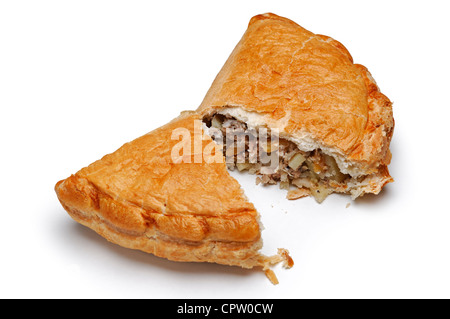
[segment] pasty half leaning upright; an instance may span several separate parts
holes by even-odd
[[[391,157],[389,146],[393,134],[394,124],[391,101],[380,90],[366,67],[354,63],[351,55],[341,43],[327,36],[312,33],[289,19],[269,13],[252,17],[247,30],[217,76],[198,110],[207,125],[225,131],[242,131],[246,134],[265,128],[279,135],[279,143],[268,149],[278,152],[280,160],[277,169],[269,170],[259,162],[231,160],[230,167],[236,166],[241,170],[249,170],[259,175],[256,181],[266,184],[279,184],[283,188],[289,189],[288,198],[295,199],[312,194],[320,203],[331,192],[351,194],[353,199],[368,193],[378,194],[384,185],[393,181],[388,170]]]

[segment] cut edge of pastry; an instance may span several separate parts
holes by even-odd
[[[73,175],[66,179],[59,181],[55,186],[55,191],[62,206],[75,221],[93,230],[104,238],[113,243],[126,248],[143,251],[172,261],[183,262],[204,262],[215,263],[230,266],[239,266],[246,269],[259,268],[273,284],[278,284],[278,280],[271,267],[282,262],[284,268],[291,268],[294,263],[287,249],[279,248],[276,255],[266,256],[260,253],[263,244],[261,234],[263,228],[258,211],[257,220],[260,227],[260,237],[255,241],[239,243],[213,240],[199,243],[187,241],[170,236],[158,230],[154,219],[148,217],[148,213],[131,203],[118,199],[114,199],[100,191],[85,178]],[[118,221],[111,217],[111,206],[116,210],[115,215],[119,216],[122,210],[126,210],[125,220]],[[108,196],[107,201],[99,199]]]
[[[203,115],[203,120],[208,135],[212,136],[217,135],[217,130],[221,131],[220,135],[223,139],[221,143],[225,158],[227,154],[227,134],[236,140],[241,137],[246,138],[246,148],[239,151],[246,151],[244,162],[237,159],[236,144],[231,162],[227,157],[227,165],[230,170],[248,171],[252,174],[258,175],[255,183],[266,185],[277,184],[288,192],[286,197],[290,200],[311,196],[319,203],[323,202],[327,196],[333,193],[350,194],[353,200],[366,194],[378,194],[386,184],[394,181],[390,175],[386,164],[381,163],[377,168],[366,171],[357,166],[357,162],[351,162],[339,149],[323,145],[316,139],[306,132],[302,136],[283,133],[283,123],[271,124],[264,115],[256,112],[250,112],[239,106],[222,106],[213,108],[211,112]],[[260,162],[260,152],[265,152],[269,157],[274,150],[278,153],[284,152],[278,159],[277,167],[271,171],[266,169]],[[259,145],[259,131],[262,129],[277,136],[276,145],[270,145],[270,137],[268,138],[269,150],[263,145]],[[247,148],[251,139],[257,144],[252,148],[258,150],[258,161],[249,163],[249,152]],[[271,130],[271,128],[281,128],[281,130]],[[387,148],[389,158],[391,153]],[[216,129],[213,134],[211,129]],[[248,137],[253,134],[252,138]]]

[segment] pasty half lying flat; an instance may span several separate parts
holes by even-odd
[[[140,250],[175,261],[202,262],[210,262],[247,268],[262,267],[271,281],[276,282],[276,278],[269,266],[284,260],[289,268],[293,263],[286,250],[280,249],[277,256],[267,257],[258,252],[262,246],[259,216],[254,206],[246,198],[238,182],[229,175],[224,161],[207,163],[203,160],[197,164],[195,145],[191,147],[192,153],[177,152],[192,157],[189,161],[174,162],[172,152],[180,142],[177,138],[173,139],[174,131],[188,132],[194,144],[194,134],[203,135],[200,117],[194,112],[184,112],[181,116],[166,125],[124,145],[115,152],[104,157],[66,179],[57,183],[56,192],[60,202],[73,219],[90,228],[110,241],[125,247]],[[200,152],[213,142],[207,135],[200,138]],[[200,131],[195,131],[195,120],[200,123]],[[209,150],[208,154],[215,154]]]

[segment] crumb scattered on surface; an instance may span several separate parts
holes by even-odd
[[[267,277],[272,283],[272,284],[277,285],[279,282],[274,272],[270,269],[266,269],[265,272],[265,274]]]
[[[287,195],[286,198],[290,200],[293,200],[308,196],[310,195],[310,191],[308,189],[304,188],[298,188],[294,190],[290,190]]]
[[[347,203],[346,208],[350,207],[351,203]]]

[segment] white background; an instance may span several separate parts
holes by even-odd
[[[448,37],[450,25],[445,1],[149,1],[0,1],[0,131],[1,135],[0,298],[408,298],[446,298],[450,297],[449,132],[450,49]],[[254,177],[234,174],[263,217],[264,253],[271,254],[279,247],[289,248],[296,264],[291,270],[275,267],[280,283],[274,287],[261,272],[210,264],[176,263],[114,245],[71,219],[58,202],[53,189],[55,183],[133,139],[167,122],[184,110],[197,108],[216,75],[244,32],[251,16],[271,12],[290,18],[309,30],[334,37],[347,47],[356,62],[368,67],[382,90],[394,103],[395,131],[391,146],[393,157],[390,171],[395,180],[378,196],[367,196],[352,203],[348,196],[332,195],[321,206],[310,198],[287,202],[284,191],[254,185]]]

